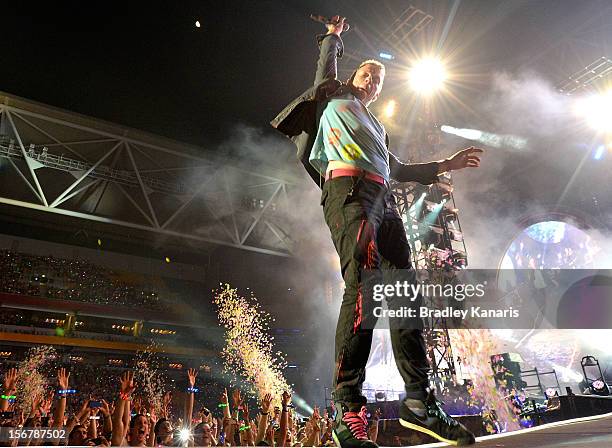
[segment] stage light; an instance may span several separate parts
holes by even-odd
[[[611,90],[603,94],[583,98],[576,103],[576,113],[582,116],[590,127],[596,131],[609,133],[612,132],[612,90]]]
[[[593,381],[591,385],[591,389],[593,394],[601,396],[608,396],[610,395],[610,391],[608,386],[603,380],[599,379],[594,381]]]
[[[294,392],[292,397],[292,401],[296,408],[301,409],[307,415],[311,415],[314,410],[311,405],[310,405],[301,397]]]
[[[185,442],[191,439],[191,431],[187,428],[182,428],[179,432],[179,437],[181,441]]]
[[[459,136],[466,139],[473,140],[479,140],[482,138],[483,132],[479,130],[473,129],[454,128],[453,126],[444,125],[439,129],[443,132]]]
[[[198,29],[199,28],[201,27],[200,21],[199,23],[199,20],[196,20],[195,25]]]
[[[488,146],[499,148],[501,147],[505,147],[517,149],[524,149],[527,145],[527,139],[513,135],[503,135],[486,132],[477,129],[457,128],[443,124],[440,128],[442,132],[458,136],[470,140],[478,141]]]
[[[170,263],[171,261],[172,260],[168,257],[165,257],[165,261],[166,263]]]
[[[429,95],[442,88],[444,85],[447,75],[444,66],[440,60],[436,58],[427,58],[416,61],[409,73],[409,78],[412,89],[419,94]]]
[[[388,100],[384,107],[383,114],[386,118],[392,118],[395,113],[397,104],[395,100]]]

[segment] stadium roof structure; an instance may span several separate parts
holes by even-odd
[[[202,148],[45,105],[0,92],[0,203],[9,208],[8,213],[35,218],[54,216],[63,224],[77,226],[87,220],[89,228],[108,230],[127,229],[131,234],[166,240],[181,240],[202,245],[225,246],[272,255],[290,256],[293,244],[284,211],[289,206],[288,193],[293,183],[276,175],[251,170],[246,162],[206,155],[206,151]]]

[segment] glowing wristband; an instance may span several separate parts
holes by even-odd
[[[219,403],[218,406],[219,408],[223,408],[228,407],[228,404],[224,403]]]
[[[5,394],[1,395],[1,398],[4,399],[8,400],[15,399],[16,397],[16,395],[3,395]]]
[[[187,391],[191,393],[195,393],[199,392],[199,388],[195,387],[189,387],[188,386]]]
[[[59,395],[74,394],[77,392],[75,389],[61,389],[63,390],[58,390],[57,392]]]
[[[249,429],[250,427],[245,425],[245,426],[240,427],[239,430],[240,431],[244,431]]]
[[[126,401],[129,400],[130,394],[125,392],[120,392],[119,394],[119,398]]]

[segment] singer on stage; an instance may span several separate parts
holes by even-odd
[[[360,391],[365,378],[365,368],[372,342],[372,327],[364,328],[364,309],[368,309],[368,299],[363,293],[362,275],[367,272],[380,272],[383,261],[398,269],[411,269],[410,250],[403,224],[389,185],[390,178],[402,182],[416,181],[425,184],[435,183],[440,173],[479,165],[481,149],[467,148],[444,160],[417,164],[402,164],[388,149],[388,138],[384,127],[367,107],[380,96],[385,76],[385,66],[377,60],[363,61],[345,83],[337,79],[337,60],[343,52],[342,32],[346,30],[345,19],[335,15],[327,24],[327,34],[318,37],[320,49],[314,85],[289,105],[272,121],[272,125],[293,140],[298,148],[298,156],[311,176],[322,189],[321,203],[334,245],[339,255],[345,287],[335,338],[334,402],[336,407],[336,425],[333,434],[336,444],[344,448],[377,446],[367,436],[367,422],[363,406],[367,401]],[[474,436],[464,427],[445,413],[428,386],[429,365],[421,329],[391,328],[391,340],[397,366],[405,383],[406,397],[400,408],[400,421],[403,426],[426,433],[442,441],[455,445],[474,444]]]

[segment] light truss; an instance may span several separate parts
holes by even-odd
[[[398,47],[407,44],[412,37],[427,27],[433,19],[433,17],[425,12],[411,5],[407,9],[402,12],[391,25],[388,41]]]
[[[600,57],[584,68],[569,76],[567,80],[557,86],[558,91],[567,95],[572,94],[579,90],[584,89],[593,84],[600,82],[609,77],[612,76],[612,60],[606,57]]]
[[[203,149],[42,105],[0,93],[0,203],[34,211],[98,222],[121,228],[151,232],[173,238],[225,246],[279,256],[290,256],[293,247],[288,209],[288,196],[294,185],[291,181],[272,175],[243,168],[237,162],[201,156]],[[261,206],[250,206],[255,202]]]
[[[349,50],[345,49],[344,56],[350,61],[362,62],[363,60],[372,58],[379,59],[381,51],[390,51],[394,53],[402,53],[412,45],[411,41],[417,34],[421,32],[433,21],[433,17],[425,12],[411,5],[409,5],[406,9],[401,12],[386,31],[386,38],[377,41],[372,39],[367,36],[357,27],[351,28],[361,41],[359,45],[354,48]],[[406,62],[404,61],[385,60],[385,65],[391,67],[398,63],[400,67]]]

